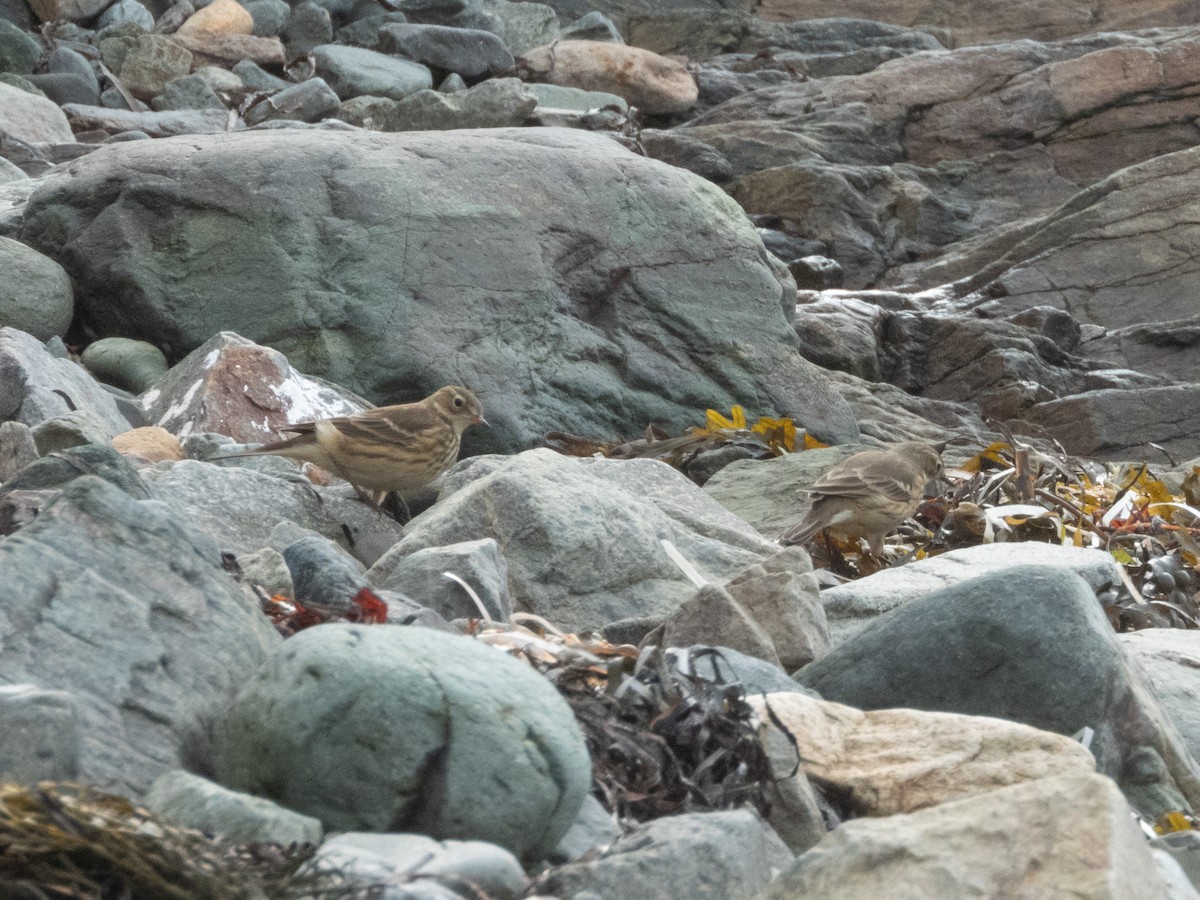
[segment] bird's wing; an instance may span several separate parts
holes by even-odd
[[[386,407],[362,412],[351,416],[332,419],[331,423],[343,437],[361,441],[393,443],[411,438],[413,434],[435,427],[438,421],[436,416],[427,409],[416,404],[401,407]]]
[[[814,495],[855,497],[881,495],[889,499],[901,501],[911,500],[910,485],[917,479],[912,467],[885,451],[865,451],[849,458],[842,464],[821,476],[813,485],[811,490]]]

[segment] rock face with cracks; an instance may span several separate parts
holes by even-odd
[[[100,333],[148,339],[178,357],[226,328],[285,353],[292,365],[383,403],[420,399],[448,382],[469,385],[483,401],[491,429],[466,436],[466,453],[530,446],[551,429],[610,436],[653,421],[674,429],[694,424],[696,411],[733,405],[791,416],[827,440],[850,440],[858,434],[850,408],[800,354],[789,320],[795,284],[725,192],[688,172],[633,154],[606,137],[552,128],[390,134],[323,132],[223,134],[120,144],[76,161],[30,198],[20,238],[57,259],[72,274],[83,319]]]

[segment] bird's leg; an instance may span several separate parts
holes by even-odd
[[[848,577],[853,577],[854,573],[827,529],[822,529],[821,534],[824,542],[829,569],[836,574]]]
[[[406,524],[412,517],[411,512],[405,500],[400,494],[393,492],[383,492],[380,502],[380,508],[386,510],[391,516],[402,524]]]

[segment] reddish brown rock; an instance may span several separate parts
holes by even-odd
[[[249,35],[253,33],[253,19],[248,11],[235,0],[216,0],[193,14],[176,30],[176,36],[186,36]]]
[[[522,60],[532,80],[592,91],[602,91],[616,94],[647,114],[664,114],[684,112],[694,106],[698,97],[698,88],[690,73],[678,62],[640,48],[597,41],[560,41],[553,44],[525,51]]]
[[[325,383],[310,379],[295,371],[281,353],[227,332],[216,335],[170,370],[143,399],[148,418],[180,437],[199,432],[219,432],[243,443],[272,441],[291,423],[354,413],[369,405]]]
[[[1126,0],[1120,3],[1110,3],[1105,0],[1062,0],[1055,2],[1040,0],[1009,0],[1000,4],[990,0],[759,0],[749,5],[754,13],[768,20],[787,21],[841,17],[876,21],[908,26],[934,26],[935,33],[949,46],[956,47],[1022,38],[1045,41],[1102,31],[1122,31],[1159,26],[1185,25],[1195,22],[1195,3],[1190,0]]]
[[[123,454],[137,456],[152,462],[167,460],[181,460],[185,457],[178,438],[159,426],[149,426],[130,430],[113,437],[112,442],[114,448]]]

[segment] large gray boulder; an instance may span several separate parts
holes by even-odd
[[[535,613],[568,630],[598,629],[615,621],[638,617],[664,617],[695,594],[695,586],[665,552],[660,542],[668,539],[706,579],[723,580],[775,554],[779,549],[709,498],[682,474],[663,463],[651,460],[576,459],[543,448],[509,458],[487,457],[466,462],[447,476],[439,502],[409,525],[403,538],[367,573],[373,583],[404,589],[403,581],[392,577],[407,557],[425,549],[470,540],[494,538],[508,563],[508,585],[515,610]]]
[[[0,543],[0,644],[0,683],[27,683],[72,694],[80,726],[79,775],[86,783],[139,794],[160,774],[181,765],[181,747],[206,706],[223,702],[227,693],[281,641],[251,597],[223,571],[217,546],[187,531],[160,503],[139,501],[102,479],[90,475],[77,478],[32,522]]]
[[[675,900],[684,896],[696,900],[750,900],[768,885],[775,871],[791,863],[793,855],[773,829],[750,808],[669,816],[642,825],[620,838],[592,860],[570,863],[546,874],[538,884],[541,893],[564,897],[636,898],[640,900]]]
[[[492,428],[467,433],[466,450],[525,448],[553,428],[604,437],[639,433],[650,420],[677,429],[702,421],[703,409],[743,404],[750,413],[792,416],[825,440],[850,440],[858,434],[849,408],[799,354],[789,320],[794,287],[730,197],[692,174],[634,155],[606,137],[564,129],[493,130],[389,134],[314,131],[227,134],[119,144],[76,161],[30,197],[21,238],[64,264],[77,286],[77,309],[97,332],[152,340],[177,358],[225,328],[286,353],[293,365],[384,403],[420,399],[446,383],[462,383],[479,393]]]
[[[475,839],[497,843],[531,863],[549,853],[574,820],[591,784],[588,751],[569,707],[550,683],[524,664],[472,639],[416,627],[321,625],[299,633],[247,679],[229,707],[213,721],[213,760],[216,778],[228,787],[255,793],[320,819],[329,830],[416,831],[438,838]]]

